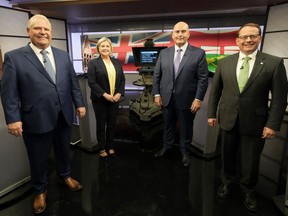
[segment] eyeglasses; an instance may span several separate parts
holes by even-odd
[[[249,37],[252,41],[253,40],[257,39],[260,35],[258,34],[254,34],[256,35],[241,35],[243,36],[239,35],[238,37],[239,39],[244,40],[246,41]]]

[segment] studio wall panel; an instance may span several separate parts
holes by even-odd
[[[2,52],[3,58],[5,53],[14,49],[27,45],[30,41],[30,39],[29,38],[25,38],[9,37],[4,37],[0,36],[0,44]]]
[[[52,18],[48,18],[52,26],[52,43],[51,45],[56,47],[65,51],[68,51],[67,36],[66,28],[66,24],[65,20],[54,19]]]
[[[26,36],[27,35],[26,26],[27,28],[27,23],[29,19],[29,15],[27,12],[23,12],[18,10],[13,10],[9,8],[1,7],[0,8],[0,26],[1,32],[0,30],[0,35],[22,36]]]
[[[52,40],[52,44],[51,45],[65,51],[67,51],[67,41],[65,40]]]
[[[287,125],[288,109],[286,106],[286,113],[282,122],[281,130],[277,132],[276,137],[270,140],[266,140],[266,144],[262,153],[260,167],[260,174],[271,182],[275,184],[276,188],[276,192],[284,192],[280,189],[283,187],[283,182],[286,182],[287,178],[287,143],[288,136]],[[284,64],[286,68],[286,73],[288,78],[288,11],[288,3],[279,5],[269,6],[269,12],[265,31],[264,33],[265,35],[263,43],[262,50],[263,51],[276,56],[282,57],[284,60]],[[286,208],[288,205],[288,190],[285,198],[283,194],[282,196],[275,193],[272,195],[275,203],[282,210],[287,202]]]
[[[288,78],[288,59],[284,59],[284,64],[286,68],[287,76]]]
[[[82,50],[81,43],[81,37],[82,33],[72,33],[71,36],[72,52],[72,54],[73,60],[78,59],[82,59],[81,50]],[[82,71],[81,72],[83,71],[82,62],[81,63],[81,70],[78,72]]]
[[[268,53],[272,55],[274,55],[285,58],[286,57],[288,56],[288,51],[287,46],[286,46],[284,41],[286,41],[286,45],[288,42],[288,31],[284,32],[280,32],[266,33],[265,35],[265,39],[263,45],[263,51]]]
[[[6,194],[30,180],[30,172],[28,160],[26,150],[22,138],[16,138],[12,136],[8,133],[3,110],[1,102],[0,103],[0,135],[1,139],[0,152],[0,170],[1,174],[0,187],[0,198]],[[2,58],[4,58],[5,53],[11,50],[27,45],[30,40],[27,36],[26,28],[29,17],[29,13],[21,11],[8,8],[0,7],[0,45],[2,54]]]
[[[52,26],[52,37],[54,38],[61,39],[65,39],[67,38],[66,25],[65,21],[64,20],[60,20],[49,18],[49,20]]]
[[[282,4],[276,6],[270,7],[269,12],[268,19],[267,23],[266,32],[275,31],[287,30],[288,28],[288,12],[287,14],[288,8],[288,4]]]
[[[74,67],[76,73],[83,73],[82,61],[75,61],[74,59],[73,63]]]

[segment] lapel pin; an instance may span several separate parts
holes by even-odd
[[[264,64],[262,61],[260,64]]]

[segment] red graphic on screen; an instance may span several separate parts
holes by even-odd
[[[134,64],[134,60],[132,51],[132,47],[143,47],[144,42],[148,39],[152,39],[156,47],[157,46],[165,46],[170,47],[174,45],[174,43],[171,37],[171,32],[153,32],[147,33],[121,34],[109,35],[84,35],[81,39],[82,43],[83,71],[87,73],[87,68],[90,60],[98,56],[96,48],[97,41],[102,37],[108,37],[113,44],[113,56],[118,59],[121,63],[125,72],[133,72],[137,71],[137,67]],[[239,50],[236,44],[237,30],[230,31],[227,30],[225,31],[214,30],[210,31],[206,30],[204,31],[190,31],[189,43],[194,46],[204,49],[206,53],[206,57],[209,69],[212,72],[214,72],[216,68],[218,60],[228,55],[234,54],[239,51]]]

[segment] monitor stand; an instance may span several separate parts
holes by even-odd
[[[152,93],[153,78],[153,74],[149,69],[149,72],[139,70],[140,74],[142,77],[142,86],[144,86],[144,88],[140,95],[140,97],[129,101],[129,106],[130,112],[131,112],[137,115],[141,121],[150,121],[158,116],[162,113],[161,107],[156,106],[154,102],[154,99]]]

